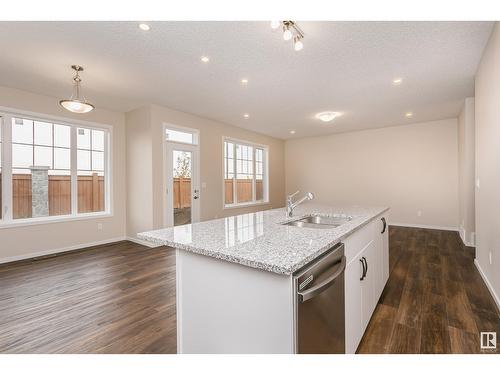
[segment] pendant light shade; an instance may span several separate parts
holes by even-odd
[[[60,100],[59,103],[62,107],[71,112],[76,113],[87,113],[91,111],[96,107],[90,103],[89,103],[81,93],[81,79],[79,73],[84,70],[83,67],[76,65],[72,65],[72,69],[75,70],[75,77],[73,78],[74,84],[73,93],[69,99]]]

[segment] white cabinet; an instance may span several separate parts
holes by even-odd
[[[355,353],[379,299],[388,277],[388,241],[386,225],[384,225],[381,216],[366,225],[364,229],[356,232],[345,240],[346,253],[355,254],[348,261],[345,273],[345,319],[346,341],[346,353]]]

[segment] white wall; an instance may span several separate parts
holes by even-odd
[[[500,307],[500,217],[499,213],[500,203],[500,71],[500,26],[497,22],[482,57],[476,76],[475,98],[476,140],[476,177],[480,184],[479,188],[476,188],[475,200],[476,214],[476,261]]]
[[[0,262],[28,257],[39,254],[83,246],[89,244],[119,239],[123,239],[125,235],[125,220],[126,214],[125,199],[126,195],[125,146],[124,114],[101,109],[97,109],[86,115],[73,114],[61,108],[58,103],[59,99],[35,94],[19,90],[4,87],[0,87],[0,106],[26,111],[67,118],[68,120],[75,119],[94,122],[113,126],[112,158],[113,162],[113,213],[111,217],[54,223],[21,227],[0,228]],[[102,231],[97,228],[98,223],[102,224]]]
[[[438,121],[339,134],[286,141],[285,149],[286,171],[286,191],[291,192],[297,190],[315,192],[317,202],[361,205],[382,205],[391,207],[390,218],[391,223],[458,229],[458,162],[457,119],[450,119]]]
[[[459,224],[460,228],[459,232],[463,242],[467,245],[474,246],[475,228],[475,193],[474,189],[475,179],[475,126],[474,103],[474,98],[466,98],[464,105],[458,117],[458,142],[459,164]]]
[[[163,178],[163,123],[196,129],[200,131],[200,182],[205,183],[206,187],[201,189],[200,206],[200,220],[206,220],[284,206],[285,195],[284,156],[284,141],[229,125],[156,105],[150,105],[126,114],[127,140],[127,158],[135,158],[134,162],[128,160],[128,236],[132,238],[139,232],[164,227],[164,211],[165,188]],[[269,146],[269,204],[240,208],[223,209],[223,150],[222,146],[223,136],[249,141]]]

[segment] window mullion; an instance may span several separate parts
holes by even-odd
[[[236,204],[237,202],[237,168],[236,170],[237,163],[236,144],[237,143],[233,143],[233,182],[232,180],[233,186],[233,204]]]
[[[256,148],[254,147],[252,147],[252,164],[253,168],[252,185],[252,202],[256,202]]]
[[[267,149],[263,149],[262,156],[262,168],[263,190],[263,200],[265,201],[269,201],[269,178],[268,167],[269,169],[268,162],[268,158],[269,150]]]
[[[73,126],[71,128],[70,156],[71,186],[71,214],[73,215],[77,214],[78,210],[78,196],[77,173],[77,127]]]
[[[110,160],[109,152],[110,148],[110,141],[108,132],[104,132],[103,158],[103,167],[104,189],[104,208],[105,212],[111,212],[111,187],[110,164],[109,160]]]
[[[2,202],[2,220],[9,221],[13,219],[12,208],[13,201],[12,192],[12,122],[12,116],[2,116],[3,120],[1,124],[2,128],[2,164],[3,162],[2,171],[2,195],[3,193]]]

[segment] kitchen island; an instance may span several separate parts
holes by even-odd
[[[154,243],[176,248],[177,330],[178,353],[301,353],[298,342],[297,290],[294,276],[333,250],[337,244],[343,243],[345,274],[345,330],[345,353],[355,352],[388,277],[388,242],[385,215],[388,207],[336,207],[307,203],[296,208],[293,217],[287,217],[283,208],[241,215],[142,233],[138,237]],[[321,228],[284,225],[309,215],[319,215],[341,219],[342,225]]]

